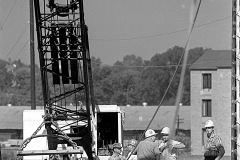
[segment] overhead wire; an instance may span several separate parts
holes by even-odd
[[[15,47],[19,41],[22,37],[24,33],[25,33],[27,29],[28,24],[27,22],[24,28],[18,38],[14,44],[11,48],[7,55],[6,54],[5,59],[7,59],[10,55],[12,51]]]
[[[126,68],[162,68],[177,67],[178,65],[179,64],[175,64],[159,65],[137,65],[133,66],[127,65],[117,65],[113,64],[115,65],[102,64],[100,63],[92,62],[92,64],[97,64],[103,66],[113,67]],[[203,61],[205,62],[197,63],[195,62],[194,64],[199,65],[213,63],[218,62],[220,61]],[[225,59],[221,61],[219,62],[223,62],[231,60],[232,59]],[[189,66],[193,64],[193,63],[188,63],[185,65]],[[205,53],[204,51],[203,55]],[[181,64],[180,66],[182,66]]]
[[[23,46],[15,57],[15,58],[12,59],[17,60],[18,59],[20,54],[21,54],[23,50],[29,42],[30,40],[29,39],[25,42],[24,46]]]
[[[3,27],[7,21],[15,5],[17,1],[18,0],[15,0],[6,18],[5,19],[4,23],[1,25],[0,30],[0,32],[3,28]]]
[[[152,38],[162,36],[173,34],[180,32],[186,31],[188,29],[184,28],[186,29],[182,29],[178,30],[165,33],[153,35],[138,37],[127,38],[113,39],[91,39],[89,40],[105,41],[116,41],[131,40],[141,39],[148,38]],[[227,16],[229,17],[226,17],[219,19],[206,23],[193,27],[196,28],[208,25],[214,23],[230,18],[231,18],[231,16]],[[7,21],[17,1],[15,0],[4,22],[0,28],[1,31],[3,27]],[[5,59],[8,57],[11,52],[12,48],[8,54]]]
[[[133,40],[141,39],[150,38],[158,37],[162,36],[169,35],[181,32],[186,31],[189,29],[187,28],[183,28],[185,29],[181,29],[165,33],[158,34],[146,36],[137,37],[127,38],[111,39],[107,39],[95,38],[91,38],[88,40],[99,41],[118,41]],[[194,28],[197,28],[205,26],[211,24],[221,21],[231,18],[231,16],[227,16],[229,17],[226,17],[219,19],[206,23],[195,26]]]
[[[180,32],[188,30],[185,28],[186,29],[182,29],[178,30],[165,33],[154,35],[139,37],[128,38],[118,39],[90,39],[93,40],[108,41],[118,41],[129,40],[142,39],[147,38],[151,38],[167,35],[174,34]],[[229,17],[226,17],[219,19],[206,23],[193,27],[196,28],[208,25],[214,23],[230,18],[231,18],[231,16],[227,16]],[[12,9],[13,9],[14,5],[15,5],[16,1],[15,2],[10,10],[10,11],[5,21],[6,21],[10,14]],[[2,28],[5,23],[0,27]]]

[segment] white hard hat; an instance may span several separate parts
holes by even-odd
[[[164,127],[161,132],[163,134],[171,134],[170,129],[169,127]]]
[[[148,138],[149,137],[157,134],[154,130],[150,129],[148,129],[145,133],[145,138]]]
[[[214,127],[214,124],[212,120],[208,120],[205,124],[205,128],[208,127]]]

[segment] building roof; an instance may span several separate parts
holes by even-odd
[[[128,106],[130,107],[125,106],[121,106],[121,108],[125,113],[125,118],[123,126],[124,130],[145,130],[148,125],[150,122],[158,106]],[[175,106],[161,106],[151,124],[149,128],[156,130],[160,130],[164,127],[166,126],[171,127],[172,125],[173,120],[175,112]],[[181,106],[179,110],[179,123],[179,129],[190,130],[191,126],[190,127],[191,123],[190,121],[191,117],[191,107],[189,106]]]
[[[30,109],[30,106],[0,106],[0,129],[23,129],[23,111],[27,109]]]
[[[230,50],[208,50],[196,61],[191,65],[190,69],[193,70],[216,70],[218,68],[231,68],[231,61],[232,51]]]
[[[125,118],[123,126],[124,131],[125,130],[145,130],[151,119],[158,106],[120,106],[121,110],[125,111]],[[23,129],[23,111],[26,110],[31,110],[30,106],[10,106],[12,107],[4,106],[0,106],[0,129]],[[156,115],[150,127],[151,128],[155,130],[159,130],[163,128],[164,126],[168,126],[171,127],[175,110],[175,106],[161,106]],[[191,114],[190,116],[191,110],[190,112],[191,107],[189,106],[181,106],[179,112],[179,117],[181,124],[180,122],[179,128],[182,129],[186,130],[190,130],[190,120]],[[40,108],[42,107],[38,107],[36,108]]]

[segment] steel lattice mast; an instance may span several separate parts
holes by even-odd
[[[239,45],[240,39],[240,32],[239,28],[240,24],[239,25],[240,16],[239,18],[240,14],[239,8],[240,4],[239,0],[233,0],[232,3],[232,97],[231,116],[231,159],[234,160],[238,159],[239,149],[238,145],[239,133],[239,116],[240,91],[239,85],[240,83],[240,72],[239,68],[240,62],[240,43]]]
[[[93,148],[92,124],[91,120],[93,119],[95,107],[93,95],[91,66],[91,62],[89,50],[87,27],[85,24],[83,6],[83,0],[34,0],[34,4],[37,35],[42,84],[44,107],[44,120],[42,124],[30,138],[23,143],[21,150],[34,138],[41,136],[36,134],[44,125],[47,133],[48,149],[53,151],[57,149],[58,144],[62,144],[66,143],[73,146],[74,149],[78,146],[82,146],[87,154],[89,159],[93,159]],[[69,121],[72,123],[61,123],[61,127],[59,124],[63,121]],[[49,155],[55,153],[53,152],[48,152]],[[20,153],[20,155],[24,155],[24,152]],[[70,133],[66,134],[67,129]]]

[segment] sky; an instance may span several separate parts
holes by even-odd
[[[84,6],[85,22],[88,28],[90,51],[90,55],[101,59],[103,65],[111,65],[118,61],[122,61],[124,56],[133,54],[140,57],[144,60],[150,60],[156,53],[163,53],[175,46],[184,47],[187,39],[187,29],[189,25],[190,7],[193,0],[84,0]],[[232,11],[232,1],[228,0],[202,0],[201,6],[197,18],[189,43],[189,48],[201,47],[206,48],[211,48],[215,50],[231,50],[231,41],[232,21],[231,17]],[[29,0],[0,0],[0,59],[7,60],[10,58],[13,60],[19,59],[26,64],[30,64],[29,37]],[[38,63],[38,53],[36,48],[36,63]],[[37,47],[37,40],[34,45]]]

